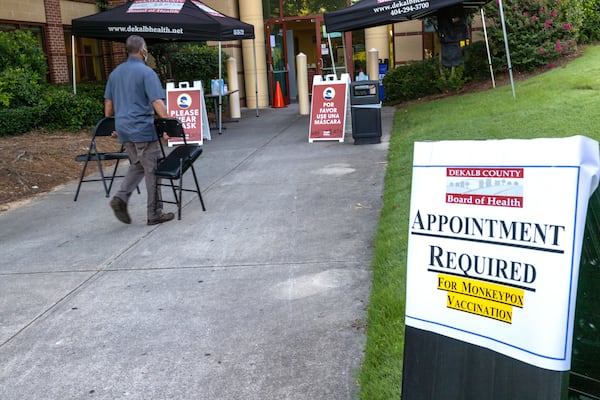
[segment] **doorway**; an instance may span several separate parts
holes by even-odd
[[[324,28],[324,20],[322,15],[299,17],[287,17],[265,21],[265,28],[267,44],[267,56],[268,80],[271,105],[276,95],[276,87],[278,81],[286,104],[297,100],[298,90],[296,86],[296,56],[300,53],[305,54],[307,59],[309,94],[312,90],[312,84],[314,75],[323,75],[336,74],[339,79],[341,73],[347,72],[352,73],[352,46],[348,47],[346,43],[346,37],[351,38],[351,34],[334,33],[328,36]]]

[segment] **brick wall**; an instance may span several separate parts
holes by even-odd
[[[68,83],[69,79],[67,57],[64,38],[63,27],[61,20],[60,4],[60,0],[44,0],[44,4],[47,24],[45,28],[45,34],[46,38],[48,62],[51,82],[56,83]]]
[[[107,72],[106,76],[117,66],[127,60],[127,54],[125,48],[124,43],[116,42],[109,42],[109,51],[104,63],[106,72]],[[125,4],[128,0],[108,0],[107,3],[110,8],[118,6]]]
[[[46,21],[45,32],[47,56],[48,60],[50,79],[51,83],[68,83],[70,79],[69,76],[69,68],[65,43],[60,4],[60,0],[44,0],[44,5]],[[127,59],[127,55],[123,43],[105,41],[102,46],[104,74],[107,77],[114,68]],[[107,0],[108,7],[115,7],[126,3],[128,0]],[[83,3],[97,3],[97,0],[77,0]]]

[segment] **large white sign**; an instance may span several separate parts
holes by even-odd
[[[410,217],[407,274],[406,325],[434,332],[487,348],[542,368],[561,371],[570,369],[573,324],[579,263],[588,199],[597,186],[600,168],[598,142],[585,137],[578,136],[563,139],[415,142]]]

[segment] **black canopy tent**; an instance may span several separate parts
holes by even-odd
[[[466,8],[479,8],[491,0],[469,0],[465,1],[461,0],[362,0],[352,6],[339,10],[324,13],[325,24],[328,32],[342,32],[368,28],[388,24],[407,21],[411,19],[423,18],[434,14],[439,10],[456,5],[462,5]]]
[[[120,41],[132,34],[138,34],[148,40],[195,41],[223,41],[247,39],[254,39],[254,26],[223,14],[211,8],[196,0],[173,0],[167,1],[133,0],[135,1],[95,14],[78,18],[72,20],[72,28],[74,36]]]
[[[353,5],[339,10],[324,13],[324,20],[328,32],[343,32],[368,28],[436,15],[439,11],[453,7],[460,6],[467,9],[471,8],[480,9],[491,0],[362,0]],[[515,97],[513,78],[502,4],[502,0],[498,0],[504,36],[508,67],[513,95]],[[494,82],[489,51],[488,47],[488,58],[492,75],[492,82]],[[482,11],[482,19],[485,25],[484,17]]]
[[[149,42],[172,41],[219,41],[219,78],[222,78],[221,63],[221,42],[234,40],[255,39],[254,26],[223,14],[209,7],[197,0],[134,0],[123,5],[95,14],[78,18],[72,20],[72,32],[73,36],[116,41],[124,41],[129,35],[136,34],[142,36]],[[258,89],[256,85],[257,109],[258,116]],[[256,53],[254,49],[255,72],[256,70]],[[221,112],[221,99],[219,99],[219,115]],[[219,118],[219,134],[221,131],[221,118]],[[75,86],[75,73],[73,73],[73,80]],[[72,52],[74,59],[75,55],[74,48]]]

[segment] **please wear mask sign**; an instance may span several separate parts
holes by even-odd
[[[406,325],[440,334],[489,349],[538,367],[559,371],[570,370],[573,324],[579,264],[588,200],[598,184],[600,165],[598,143],[586,137],[576,136],[560,139],[415,142],[414,153],[407,267]]]

